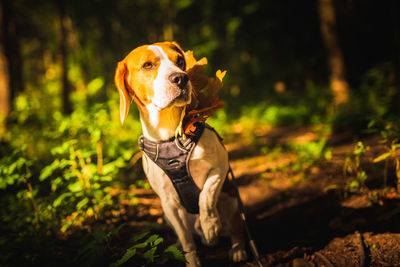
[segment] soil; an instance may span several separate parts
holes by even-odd
[[[298,159],[295,153],[284,149],[285,145],[316,140],[318,129],[306,128],[276,128],[260,130],[253,139],[239,138],[240,142],[233,142],[226,145],[230,155],[231,165],[236,176],[241,197],[245,206],[249,227],[260,254],[260,260],[264,266],[292,266],[296,267],[311,266],[400,266],[400,196],[395,189],[396,185],[396,176],[391,170],[395,168],[389,164],[386,185],[383,176],[382,165],[372,163],[372,159],[386,151],[377,136],[360,138],[370,148],[361,159],[361,165],[368,175],[365,187],[352,192],[347,188],[353,177],[344,174],[343,169],[346,158],[354,149],[354,142],[344,133],[328,137],[328,146],[332,148],[331,157],[320,161],[303,172],[295,172],[290,168]],[[147,225],[158,226],[159,233],[168,245],[175,242],[174,235],[163,220],[160,202],[151,189],[133,191],[139,198],[139,206],[124,206],[125,221],[134,229]],[[229,240],[222,238],[216,246],[207,247],[198,242],[198,248],[203,266],[258,266],[250,250],[248,250],[249,262],[234,264],[228,261]],[[283,147],[277,154],[273,149],[277,143]]]

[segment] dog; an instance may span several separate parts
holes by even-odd
[[[226,179],[229,166],[228,159],[228,154],[217,133],[209,127],[205,127],[190,155],[188,166],[194,184],[199,189],[198,204],[198,214],[191,213],[183,206],[181,196],[167,173],[147,153],[143,153],[142,159],[144,171],[152,188],[160,198],[165,218],[172,227],[185,254],[187,266],[201,266],[193,234],[199,235],[206,244],[214,244],[220,235],[230,236],[232,246],[229,252],[229,257],[236,263],[247,259],[243,226],[238,209],[238,201],[234,196],[221,190]],[[192,97],[192,85],[187,74],[185,54],[180,46],[175,42],[163,42],[141,46],[131,51],[123,60],[119,62],[115,74],[115,83],[120,95],[120,119],[122,124],[128,113],[132,98],[139,110],[144,139],[157,144],[166,140],[174,140],[183,118],[186,105],[190,104]],[[157,157],[159,152],[157,147]]]

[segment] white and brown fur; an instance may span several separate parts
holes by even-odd
[[[144,154],[143,159],[143,167],[151,186],[160,198],[165,216],[177,235],[182,248],[186,253],[187,266],[201,266],[192,233],[198,234],[209,244],[215,242],[219,235],[229,235],[232,242],[232,247],[229,253],[230,258],[236,262],[247,260],[243,232],[238,209],[238,203],[235,198],[221,191],[225,179],[228,171],[228,153],[214,131],[205,128],[204,132],[195,147],[189,161],[189,169],[195,183],[201,190],[199,201],[199,214],[189,214],[181,204],[179,197],[171,181],[162,169]],[[139,108],[143,134],[147,138],[154,141],[167,140],[175,136],[178,129],[180,128],[186,105],[190,103],[192,87],[190,81],[187,81],[185,60],[183,51],[176,43],[168,42],[140,46],[131,52],[118,65],[115,76],[115,82],[120,94],[120,105],[121,123],[125,119],[129,110],[130,99],[133,98]]]

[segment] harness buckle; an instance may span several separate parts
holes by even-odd
[[[140,150],[144,151],[144,139],[143,135],[139,137],[138,142],[138,143]]]

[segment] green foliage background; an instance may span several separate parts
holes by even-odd
[[[386,122],[398,117],[399,85],[396,75],[399,59],[399,48],[398,6],[390,2],[375,4],[371,1],[343,1],[337,4],[338,33],[341,38],[352,96],[350,104],[334,111],[329,109],[332,98],[324,48],[320,32],[316,1],[301,1],[155,0],[115,1],[107,0],[65,1],[68,79],[72,89],[70,96],[74,113],[67,115],[62,113],[61,70],[58,44],[60,37],[55,1],[41,1],[14,0],[14,15],[21,48],[24,89],[14,93],[13,111],[0,130],[0,176],[1,208],[0,264],[21,265],[64,259],[67,265],[73,261],[66,256],[69,252],[61,253],[56,243],[101,217],[103,212],[116,204],[116,193],[134,201],[133,195],[123,196],[119,190],[147,186],[142,173],[134,169],[131,161],[138,151],[137,138],[142,133],[137,112],[133,107],[123,127],[119,121],[119,98],[113,83],[114,72],[117,62],[134,48],[143,44],[166,40],[177,40],[185,50],[193,50],[196,57],[207,57],[209,64],[207,71],[214,74],[217,69],[228,70],[222,97],[228,106],[210,119],[210,123],[228,140],[236,138],[238,125],[247,131],[238,131],[243,137],[250,138],[253,130],[259,127],[282,125],[323,125],[329,131],[352,130],[357,133],[367,127],[369,121]],[[308,168],[326,154],[326,139],[321,140],[304,147],[294,147],[304,160],[295,169]],[[123,253],[117,252],[106,263],[116,262]],[[24,250],[24,255],[20,257],[18,248]],[[278,84],[283,85],[283,90],[277,90]],[[100,243],[105,241],[103,232]]]

